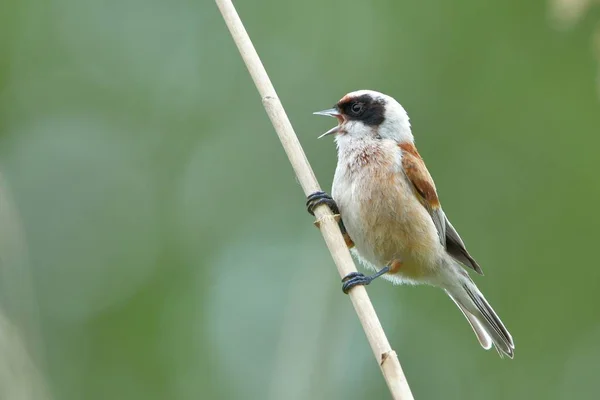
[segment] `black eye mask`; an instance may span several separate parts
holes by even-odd
[[[338,103],[337,107],[348,120],[358,120],[369,126],[379,126],[384,120],[385,104],[383,100],[374,100],[370,95],[366,94],[342,103]]]

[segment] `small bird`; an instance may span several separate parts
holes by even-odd
[[[372,90],[359,90],[345,95],[334,108],[314,113],[337,118],[338,125],[320,136],[334,135],[337,146],[338,160],[332,187],[332,197],[323,191],[308,195],[307,208],[312,215],[318,205],[327,204],[334,214],[340,214],[340,227],[348,246],[363,265],[377,272],[369,277],[356,272],[344,277],[342,289],[346,294],[355,285],[366,285],[381,275],[394,283],[427,284],[442,288],[457,305],[469,322],[483,348],[489,349],[494,345],[500,356],[514,357],[514,342],[507,329],[463,267],[469,268],[482,275],[482,269],[467,250],[465,244],[442,210],[434,182],[415,146],[408,115],[403,107],[392,97]]]

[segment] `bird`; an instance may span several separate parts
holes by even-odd
[[[416,146],[408,115],[402,105],[392,97],[373,90],[358,90],[347,94],[332,108],[313,114],[335,117],[339,124],[318,137],[334,135],[337,148],[337,163],[330,195],[320,190],[307,196],[307,210],[313,215],[316,207],[325,203],[339,218],[339,225],[347,245],[358,260],[368,269],[375,271],[370,277],[356,271],[342,278],[342,289],[346,294],[356,285],[367,285],[380,276],[396,284],[431,285],[443,289],[465,316],[483,348],[487,350],[494,346],[501,357],[514,358],[514,341],[507,329],[469,275],[467,268],[483,276],[482,268],[467,250],[464,242],[442,209],[435,184]]]

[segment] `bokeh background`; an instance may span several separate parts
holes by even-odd
[[[341,293],[339,278],[321,237],[304,208],[304,197],[251,81],[213,1],[107,0],[3,0],[0,6],[0,400],[161,399],[384,399],[390,396],[348,298]],[[336,161],[334,143],[316,139],[333,121],[310,115],[332,105],[346,92],[370,87],[396,97],[410,113],[418,145],[436,181],[445,209],[487,275],[474,278],[516,338],[516,358],[511,361],[481,349],[464,318],[441,291],[426,287],[396,287],[380,280],[367,288],[417,399],[597,399],[600,392],[600,268],[598,259],[600,107],[598,80],[600,4],[585,0],[523,1],[282,1],[237,1],[237,7],[268,70],[322,186],[329,189]]]

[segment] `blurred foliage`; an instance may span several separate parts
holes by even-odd
[[[0,399],[354,399],[387,398],[388,392],[323,242],[304,209],[304,199],[245,68],[213,2],[182,0],[171,1],[4,0],[0,5]],[[417,399],[596,399],[600,384],[594,373],[600,357],[600,272],[596,251],[600,218],[591,207],[600,202],[599,169],[600,115],[592,37],[599,13],[593,2],[569,29],[557,29],[549,3],[517,1],[307,2],[237,2],[238,9],[268,70],[323,188],[329,188],[336,161],[333,143],[315,138],[332,124],[310,113],[331,106],[346,92],[369,87],[396,97],[410,113],[419,148],[436,180],[445,209],[487,274],[476,281],[511,330],[516,342],[516,359],[509,362],[481,349],[461,314],[439,289],[395,287],[380,280],[368,290]]]

